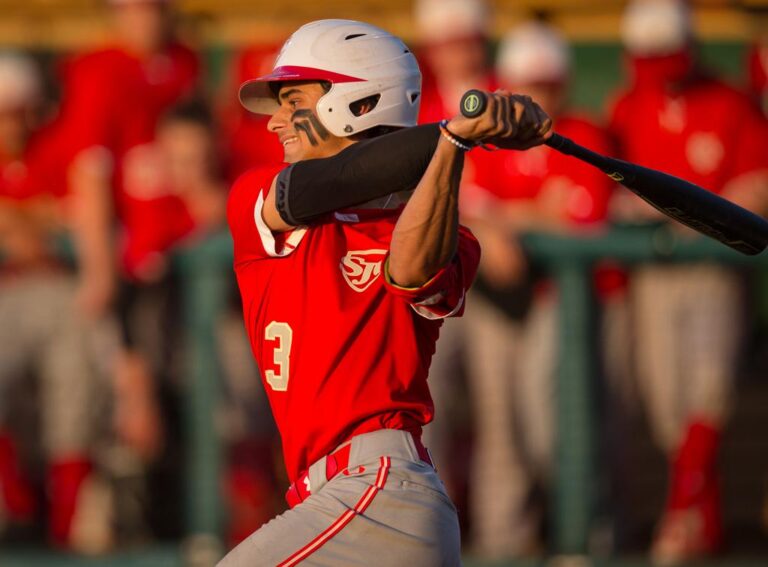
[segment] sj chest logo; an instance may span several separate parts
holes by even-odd
[[[350,251],[341,259],[340,266],[343,276],[348,285],[356,292],[363,292],[381,275],[382,263],[387,251],[380,249],[370,249],[372,250]]]

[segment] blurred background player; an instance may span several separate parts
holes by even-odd
[[[104,499],[93,474],[93,451],[100,386],[89,346],[89,334],[94,331],[76,307],[76,276],[55,245],[55,237],[64,231],[70,219],[63,170],[59,169],[57,141],[50,128],[39,124],[43,98],[40,72],[30,57],[5,52],[0,55],[0,248],[3,257],[0,266],[0,504],[13,524],[30,523],[43,507],[34,503],[34,492],[22,465],[37,461],[38,450],[44,454],[49,542],[60,548],[79,551],[103,551],[111,545],[107,507],[95,505],[93,497]],[[33,410],[39,419],[40,441],[12,419],[23,404],[13,403],[11,392],[36,392]],[[28,378],[36,379],[37,388],[29,387]],[[22,452],[15,450],[19,440],[24,448]]]
[[[421,123],[437,122],[457,109],[462,95],[471,88],[495,90],[496,85],[489,62],[491,50],[489,39],[491,20],[491,10],[485,0],[415,0],[414,15],[420,46],[418,57],[424,69],[424,86],[419,117]]]
[[[62,98],[58,123],[67,141],[68,183],[79,204],[76,211],[76,240],[80,272],[79,304],[83,312],[92,318],[104,317],[112,307],[130,305],[131,283],[139,275],[129,252],[145,245],[136,242],[157,240],[157,232],[184,221],[182,212],[170,210],[162,225],[142,221],[140,212],[146,205],[137,186],[142,182],[146,145],[154,141],[160,117],[172,106],[195,93],[200,75],[200,65],[196,54],[175,39],[172,27],[172,0],[107,0],[112,33],[110,45],[76,57],[64,67]],[[140,470],[158,457],[163,444],[157,380],[153,375],[149,354],[140,351],[131,341],[131,332],[123,325],[124,344],[114,362],[117,437],[122,440],[119,462],[122,471],[117,476]],[[118,284],[119,278],[129,283],[125,287]],[[127,179],[131,185],[130,193],[124,186]]]
[[[120,255],[124,278],[118,308],[124,343],[135,354],[133,372],[118,372],[115,419],[115,429],[132,448],[144,451],[138,455],[148,462],[162,456],[153,470],[149,491],[155,531],[165,535],[172,527],[179,528],[173,508],[179,505],[178,478],[181,460],[179,430],[183,360],[182,356],[183,322],[180,306],[181,289],[172,267],[172,254],[181,247],[191,244],[223,227],[226,193],[216,145],[212,115],[205,101],[190,100],[174,106],[159,119],[154,142],[133,148],[130,164],[123,168],[122,191],[133,202],[123,215],[123,235]],[[134,388],[131,380],[145,379],[149,391]],[[159,409],[148,407],[157,395]],[[165,427],[154,420],[160,415],[165,419]],[[165,439],[158,435],[166,428]]]
[[[651,552],[658,561],[672,562],[719,551],[723,543],[720,508],[719,479],[716,461],[721,434],[727,418],[740,345],[739,331],[744,328],[742,294],[738,273],[710,262],[686,265],[648,265],[637,268],[631,275],[631,295],[639,393],[644,397],[654,438],[669,456],[670,470],[668,497]],[[685,178],[758,213],[765,214],[768,188],[768,156],[763,149],[766,137],[765,122],[748,98],[702,70],[696,61],[690,14],[685,2],[673,0],[657,0],[629,3],[621,26],[630,78],[629,86],[619,96],[612,113],[611,128],[620,146],[620,157]],[[625,192],[622,214],[637,221],[666,222],[659,213]],[[676,226],[682,237],[688,233]]]
[[[119,219],[131,200],[123,197],[118,181],[119,171],[130,158],[129,152],[133,147],[152,141],[158,119],[173,103],[194,93],[199,77],[199,64],[196,54],[173,39],[171,24],[170,0],[108,0],[112,26],[113,45],[77,57],[65,67],[60,122],[67,131],[71,158],[70,183],[76,192],[86,192],[89,206],[82,216],[84,246],[82,252],[83,280],[81,299],[84,309],[91,313],[103,313],[115,295],[115,264],[111,234],[114,213]]]
[[[466,313],[469,336],[480,335],[471,363],[473,371],[469,381],[474,406],[476,438],[472,482],[472,530],[477,550],[485,557],[525,555],[541,551],[544,502],[536,496],[548,489],[554,440],[554,374],[557,357],[557,295],[552,283],[530,266],[518,239],[521,233],[533,231],[575,232],[598,229],[605,220],[612,182],[599,171],[542,146],[527,152],[479,152],[476,158],[475,186],[463,204],[463,217],[477,234],[484,251],[474,291],[473,308]],[[510,31],[501,41],[495,68],[501,89],[533,97],[553,119],[559,132],[603,153],[611,153],[606,133],[592,121],[567,109],[566,101],[571,65],[569,47],[557,31],[542,22],[528,22]],[[599,282],[611,290],[614,279],[612,273],[602,272]],[[519,307],[526,298],[531,302],[526,310]]]
[[[118,308],[125,345],[135,354],[136,372],[117,373],[116,429],[131,446],[145,450],[141,456],[147,461],[163,456],[153,470],[150,497],[156,530],[163,534],[172,526],[179,527],[173,508],[178,505],[178,478],[181,461],[179,431],[183,360],[182,356],[183,320],[180,310],[181,288],[172,267],[172,254],[181,247],[191,244],[223,227],[226,193],[220,161],[217,150],[212,114],[204,101],[192,100],[175,105],[159,119],[154,142],[134,148],[130,164],[123,169],[122,189],[132,202],[131,207],[124,212],[122,245],[120,251],[124,279]],[[149,392],[135,389],[130,380],[146,379]],[[158,414],[165,418],[166,439],[158,438],[164,425],[153,421]],[[156,395],[160,407],[158,412],[148,410]]]

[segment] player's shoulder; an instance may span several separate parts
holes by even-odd
[[[640,98],[640,91],[629,87],[623,87],[609,94],[606,101],[607,107],[614,112],[618,109],[626,106],[632,104],[635,100]]]
[[[608,128],[596,118],[585,112],[579,111],[573,111],[565,114],[557,118],[555,122],[555,128],[557,132],[578,142],[590,146],[603,147],[609,138]]]
[[[752,98],[743,90],[715,76],[707,75],[699,78],[691,90],[691,104],[713,108],[717,108],[723,116],[727,116],[736,121],[752,118],[759,114]]]
[[[190,47],[178,41],[174,41],[167,46],[166,51],[166,55],[170,57],[176,64],[180,64],[186,67],[197,68],[200,64],[200,58],[197,52]]]
[[[103,88],[108,88],[113,83],[120,80],[123,74],[131,64],[130,57],[125,51],[112,47],[104,47],[76,54],[66,60],[61,67],[64,79],[70,83],[94,83],[101,82]]]
[[[129,53],[117,47],[107,46],[78,54],[73,60],[73,66],[80,70],[87,70],[102,69],[107,70],[111,68],[115,65],[121,66],[130,59]]]
[[[626,87],[614,92],[607,97],[606,105],[609,129],[614,130],[621,127],[634,116],[638,114],[635,110],[636,106],[644,104],[646,98],[637,90]]]
[[[232,190],[262,190],[266,184],[267,189],[276,175],[287,166],[284,164],[273,164],[271,165],[262,165],[250,169],[239,175],[233,184]]]
[[[742,96],[746,97],[746,93],[744,93],[732,85],[722,78],[708,72],[703,72],[695,78],[691,85],[693,87],[715,95],[741,98]]]
[[[229,193],[227,206],[228,216],[230,216],[246,205],[255,203],[260,193],[264,197],[271,186],[274,177],[285,167],[285,164],[276,164],[268,166],[261,166],[248,170],[239,176],[233,184]]]
[[[562,132],[565,136],[569,134],[565,130],[575,134],[580,133],[584,133],[592,135],[602,135],[605,131],[604,125],[597,119],[585,112],[576,110],[578,111],[570,111],[557,118],[557,130]]]

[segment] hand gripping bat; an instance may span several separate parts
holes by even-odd
[[[685,180],[663,172],[596,153],[555,132],[545,143],[561,153],[572,156],[596,167],[666,215],[699,232],[715,239],[738,251],[748,255],[757,255],[768,246],[768,221],[757,215],[713,193]],[[460,108],[463,115],[469,118],[480,116],[488,104],[485,92],[473,89],[465,93],[461,99]]]

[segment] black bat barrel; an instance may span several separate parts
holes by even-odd
[[[760,254],[768,245],[768,221],[757,215],[711,192],[685,180],[669,174],[596,153],[554,132],[545,143],[559,152],[575,157],[596,167],[666,215],[747,255]],[[463,95],[460,104],[461,113],[468,118],[478,117],[487,108],[487,95],[482,91],[472,89]]]

